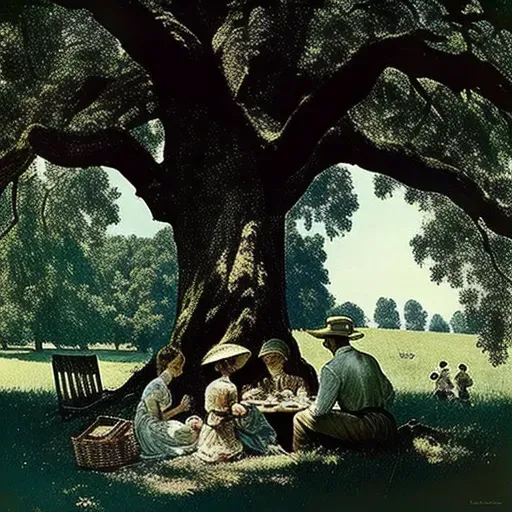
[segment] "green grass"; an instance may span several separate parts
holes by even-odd
[[[489,363],[488,358],[476,345],[476,336],[441,333],[370,329],[359,329],[366,334],[363,339],[353,342],[354,347],[375,356],[397,390],[407,392],[430,392],[433,388],[429,375],[443,358],[449,363],[454,377],[459,364],[464,362],[475,383],[471,390],[473,394],[512,397],[512,377],[509,364],[494,367]],[[303,356],[318,369],[329,359],[330,355],[322,346],[322,342],[303,332],[294,332],[299,342]],[[415,353],[414,359],[402,359],[399,353]]]
[[[92,350],[88,351],[68,350],[45,350],[41,352],[19,349],[21,350],[0,350],[0,390],[12,390],[17,389],[25,391],[54,390],[54,380],[51,365],[51,355],[58,353],[83,354],[94,354],[98,356],[101,378],[104,387],[114,389],[123,384],[135,370],[141,367],[147,360],[149,356],[139,352],[124,350]]]
[[[490,394],[494,396],[512,397],[512,378],[509,365],[503,365],[496,368],[490,364],[487,357],[476,345],[476,336],[425,332],[417,332],[375,329],[361,329],[366,337],[353,343],[356,348],[374,355],[377,359],[397,390],[407,392],[430,392],[433,386],[428,376],[442,358],[448,361],[454,374],[459,363],[465,362],[475,382],[472,392],[479,395]],[[50,362],[52,353],[62,353],[66,351],[48,350],[39,353],[29,350],[0,350],[0,389],[41,390],[54,390],[54,385]],[[103,382],[106,388],[118,387],[138,368],[148,359],[148,355],[128,350],[109,350],[101,349],[84,352],[78,351],[67,351],[76,354],[97,353]],[[330,357],[329,352],[322,347],[321,341],[303,332],[296,331],[294,334],[299,342],[302,354],[318,370]],[[414,359],[402,359],[399,353],[415,353]]]
[[[509,404],[499,400],[480,401],[471,408],[436,402],[418,394],[400,394],[395,414],[401,419],[423,414],[430,424],[454,432],[454,443],[445,448],[439,459],[431,461],[415,452],[374,457],[351,453],[324,455],[310,452],[295,461],[285,456],[247,459],[236,463],[206,466],[189,459],[138,464],[113,473],[79,471],[74,467],[70,436],[84,428],[83,420],[61,423],[55,412],[55,402],[52,393],[11,391],[0,394],[0,408],[4,413],[3,424],[4,444],[0,457],[0,511],[45,512],[88,510],[105,512],[128,511],[232,511],[282,510],[314,510],[328,504],[335,510],[368,510],[375,505],[381,510],[407,510],[413,503],[415,510],[444,510],[439,501],[449,503],[450,510],[461,510],[471,501],[499,501],[504,504],[510,504],[510,439],[508,435],[510,418]]]
[[[392,410],[399,423],[416,418],[451,435],[452,439],[447,445],[417,444],[414,450],[375,457],[354,453],[332,454],[309,453],[296,460],[286,457],[252,458],[229,464],[206,466],[186,458],[170,461],[141,463],[110,473],[76,470],[69,437],[88,426],[84,418],[62,423],[57,414],[51,367],[51,350],[40,354],[12,350],[0,352],[0,402],[3,440],[0,456],[0,511],[41,512],[80,511],[108,512],[125,511],[202,511],[319,510],[396,510],[432,511],[469,509],[471,502],[502,502],[501,510],[509,510],[512,503],[511,377],[509,367],[492,368],[476,347],[474,337],[368,329],[364,339],[355,343],[358,348],[376,355],[399,392]],[[431,385],[428,375],[441,359],[448,360],[452,367],[463,361],[468,365],[475,382],[472,405],[439,402],[430,397]],[[97,351],[104,385],[115,387],[129,376],[134,367],[143,364],[147,356],[127,351]],[[296,333],[304,356],[318,368],[329,358],[320,342],[303,333]],[[413,360],[399,358],[399,351],[417,354]]]

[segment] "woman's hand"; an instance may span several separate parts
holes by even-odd
[[[191,400],[189,396],[188,395],[184,395],[179,406],[181,411],[184,412],[189,411],[191,407]]]
[[[231,409],[232,414],[235,416],[243,416],[247,414],[247,409],[242,405],[238,403],[234,403]]]

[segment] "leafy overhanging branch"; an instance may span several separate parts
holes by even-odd
[[[104,123],[117,123],[130,129],[151,120],[155,116],[154,101],[150,88],[150,83],[145,74],[138,69],[131,69],[112,80],[106,80],[93,77],[78,80],[74,79],[66,80],[56,85],[49,83],[42,89],[38,106],[30,116],[34,124],[47,121],[56,126],[71,127],[76,131],[98,125],[100,120]],[[16,145],[0,156],[0,192],[25,172],[36,158],[36,154],[28,140],[29,131],[25,130],[21,135]]]
[[[503,271],[498,262],[495,254],[492,248],[489,236],[484,226],[480,224],[479,220],[475,220],[474,223],[479,232],[482,239],[484,251],[490,256],[491,263],[497,274],[501,276],[509,285],[512,285],[512,279]]]
[[[29,167],[35,158],[35,155],[26,138],[21,138],[16,146],[3,155],[0,159],[0,194],[4,191],[8,184],[19,178]]]
[[[387,38],[361,49],[327,81],[314,92],[304,99],[287,121],[276,141],[269,149],[272,166],[282,170],[284,176],[288,176],[306,164],[313,153],[318,142],[337,121],[345,116],[350,109],[365,99],[370,93],[381,73],[387,68],[395,68],[414,78],[429,78],[445,85],[455,92],[470,90],[475,91],[501,109],[508,112],[512,112],[512,84],[493,66],[468,53],[454,54],[439,50],[431,46],[428,41],[439,42],[438,37],[419,31],[419,33]]]
[[[209,58],[209,53],[203,51],[203,46],[194,33],[181,23],[170,12],[137,1],[109,0],[52,0],[56,3],[68,8],[85,8],[92,14],[96,21],[115,37],[127,52],[150,76],[161,105],[171,96],[186,100],[196,101],[206,98],[213,99],[220,83],[220,74]]]
[[[105,129],[91,134],[83,135],[45,127],[41,125],[34,125],[29,128],[28,138],[32,146],[39,155],[53,163],[65,167],[85,168],[95,166],[104,166],[114,168],[120,172],[139,190],[149,188],[160,174],[159,166],[148,151],[126,130],[114,128]]]
[[[285,203],[287,207],[295,203],[305,190],[314,177],[330,166],[340,163],[357,165],[366,170],[386,175],[410,187],[429,192],[439,193],[449,198],[475,221],[482,220],[491,231],[512,239],[512,208],[497,203],[482,188],[459,169],[435,159],[423,156],[389,141],[371,139],[364,134],[347,118],[326,134],[310,162],[288,180],[286,188],[287,192]]]

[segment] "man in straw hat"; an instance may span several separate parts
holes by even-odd
[[[397,433],[395,420],[385,408],[392,402],[394,395],[393,387],[382,371],[375,358],[352,347],[349,341],[363,338],[363,333],[356,331],[350,318],[343,316],[335,316],[327,319],[325,328],[307,331],[311,335],[324,340],[322,345],[333,354],[333,358],[321,368],[319,392],[316,401],[310,408],[296,414],[294,420],[293,447],[295,452],[313,444],[318,444],[328,447],[343,446],[353,448],[379,449],[393,446],[396,441]],[[341,410],[332,410],[337,401]]]

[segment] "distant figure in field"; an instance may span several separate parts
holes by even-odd
[[[430,375],[431,380],[435,382],[434,396],[441,400],[445,400],[454,398],[454,391],[453,393],[454,385],[450,376],[450,370],[446,361],[440,361],[438,370],[434,372]]]
[[[462,363],[458,366],[459,370],[454,379],[457,387],[459,401],[460,400],[464,402],[469,402],[470,396],[468,389],[470,387],[473,385],[473,380],[467,372],[467,366]]]

